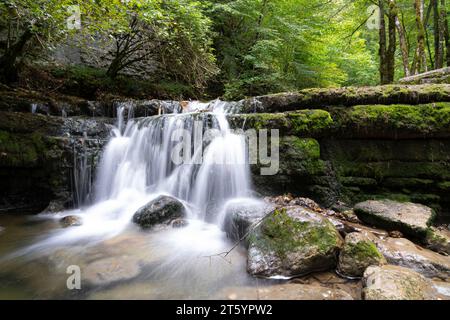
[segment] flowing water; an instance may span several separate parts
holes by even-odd
[[[0,221],[5,228],[0,234],[0,297],[41,298],[122,298],[140,299],[226,298],[231,287],[264,285],[246,274],[246,251],[238,247],[225,258],[219,254],[229,250],[233,245],[222,230],[223,209],[229,201],[259,201],[251,198],[251,186],[245,138],[232,132],[225,117],[231,106],[221,101],[208,103],[192,102],[186,110],[133,120],[131,107],[119,104],[117,123],[105,148],[97,171],[95,184],[92,191],[86,181],[91,175],[77,177],[84,193],[89,193],[90,203],[70,211],[51,215],[42,214],[35,217],[7,217]],[[160,227],[144,231],[131,223],[133,214],[141,207],[162,194],[174,196],[186,206],[188,224],[185,228]],[[81,290],[69,290],[66,285],[68,266],[79,266],[81,273]],[[82,226],[62,229],[58,220],[68,214],[82,217]]]

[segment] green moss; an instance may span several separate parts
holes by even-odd
[[[450,127],[450,103],[443,102],[441,103],[414,105],[368,105],[356,106],[350,109],[343,118],[342,125],[347,126],[352,124],[361,127],[380,125],[385,129],[402,129],[425,133],[441,131],[448,131]]]
[[[377,185],[377,181],[376,180],[371,178],[353,177],[341,177],[340,180],[343,185],[350,186],[359,186],[364,187],[375,186]]]
[[[286,128],[289,126],[286,114],[282,113],[261,113],[257,114],[251,114],[243,115],[246,123],[246,127],[258,130],[265,129],[281,129]]]
[[[320,146],[317,140],[308,138],[301,138],[294,136],[287,136],[281,138],[280,145],[281,157],[287,158],[290,160],[296,160],[294,161],[303,160],[314,160],[320,158]]]
[[[378,260],[383,258],[383,256],[378,250],[374,243],[367,241],[359,241],[355,243],[346,243],[344,249],[346,253],[355,258],[359,261],[363,261],[369,259],[374,259]]]
[[[294,133],[298,135],[311,134],[316,134],[326,129],[329,129],[333,123],[330,113],[324,110],[299,110],[301,111],[288,113],[287,115],[291,122],[292,128]]]
[[[46,146],[42,135],[38,133],[28,134],[15,134],[0,130],[0,163],[5,166],[22,167],[28,167],[37,165],[40,158],[44,157]]]
[[[438,188],[445,191],[450,191],[450,181],[445,181],[443,182],[442,182],[438,184]]]
[[[302,247],[316,246],[321,253],[326,253],[337,245],[337,237],[336,232],[332,224],[326,221],[319,225],[315,225],[308,221],[301,221],[293,218],[288,215],[285,209],[274,211],[271,217],[267,218],[260,227],[261,231],[258,235],[254,235],[251,241],[257,241],[259,245],[268,250],[276,252],[280,257],[284,257],[287,253]]]

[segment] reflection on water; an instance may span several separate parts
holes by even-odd
[[[0,234],[0,299],[50,299],[54,298],[71,299],[197,299],[226,298],[224,289],[234,287],[264,285],[264,281],[252,278],[246,274],[246,257],[244,248],[236,248],[225,259],[216,255],[230,249],[233,245],[216,225],[207,224],[197,220],[191,220],[186,228],[162,227],[156,230],[144,231],[130,225],[121,233],[105,240],[86,238],[77,242],[47,245],[31,251],[22,249],[40,242],[43,235],[61,231],[61,227],[56,219],[48,217],[30,217],[0,216],[0,224],[5,228]],[[67,290],[66,282],[69,275],[66,271],[69,265],[78,265],[81,271],[81,290]]]

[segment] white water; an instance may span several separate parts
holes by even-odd
[[[132,120],[132,110],[127,109],[126,105],[119,105],[117,123],[112,132],[112,137],[105,147],[97,173],[94,189],[94,203],[88,207],[62,213],[58,217],[69,215],[79,215],[83,220],[83,226],[61,230],[37,245],[59,244],[67,242],[74,242],[87,237],[96,237],[100,239],[116,236],[131,224],[133,214],[141,207],[161,194],[172,195],[184,203],[188,213],[188,219],[192,220],[188,227],[174,235],[174,240],[182,246],[193,247],[202,244],[207,248],[209,239],[218,238],[211,235],[213,231],[218,235],[222,232],[219,225],[223,220],[222,208],[232,199],[247,197],[251,192],[249,168],[246,159],[246,146],[244,137],[232,133],[226,118],[227,103],[219,101],[208,103],[192,102],[184,113],[176,113]],[[217,133],[211,141],[199,144],[192,141],[192,155],[195,160],[202,159],[201,163],[190,163],[174,164],[170,156],[178,141],[172,141],[172,135],[178,129],[185,129],[194,136],[203,133],[209,129],[214,129]],[[195,121],[200,121],[204,128],[200,131],[195,128]],[[199,228],[199,223],[204,224],[204,228]]]

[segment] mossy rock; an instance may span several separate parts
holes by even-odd
[[[442,230],[432,227],[427,230],[427,233],[424,242],[428,248],[434,251],[445,254],[450,255],[450,231],[443,229]]]
[[[339,255],[339,263],[338,268],[340,273],[346,276],[353,277],[361,277],[368,266],[375,265],[381,265],[387,263],[385,258],[378,250],[376,246],[366,234],[354,232],[349,234],[345,238],[345,244]]]
[[[263,113],[241,114],[236,114],[228,115],[227,117],[232,127],[237,128],[261,130],[262,129],[278,129],[282,135],[294,135],[300,137],[313,137],[322,136],[331,129],[333,122],[330,113],[324,110],[318,109],[316,110],[301,110],[293,112],[279,113]]]
[[[242,113],[263,113],[282,112],[303,109],[334,106],[349,106],[373,104],[421,104],[435,102],[450,101],[450,85],[444,84],[437,84],[435,85],[392,85],[365,87],[322,88],[317,88],[307,89],[296,92],[290,92],[268,95],[246,99],[242,103]]]
[[[299,160],[303,160],[320,159],[320,146],[319,142],[315,139],[309,138],[301,138],[294,136],[281,137],[280,146],[281,157],[288,157],[291,159]]]
[[[333,119],[336,130],[344,135],[356,135],[361,137],[380,138],[392,137],[393,138],[419,138],[424,136],[433,137],[448,137],[450,134],[450,103],[446,102],[417,105],[403,105],[399,104],[391,105],[361,105],[346,109],[338,109],[333,112]]]
[[[249,237],[248,263],[247,268],[249,273],[256,276],[269,277],[279,276],[286,277],[293,277],[309,273],[314,271],[331,269],[336,266],[337,254],[343,243],[342,239],[332,223],[327,219],[314,212],[301,207],[292,206],[276,211],[263,221],[259,227]]]

